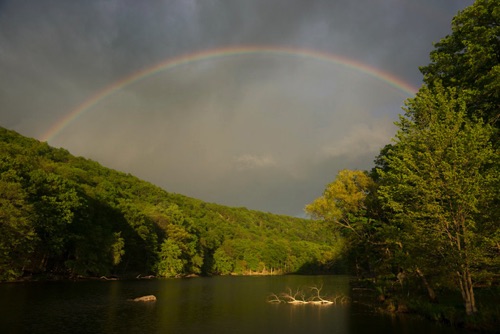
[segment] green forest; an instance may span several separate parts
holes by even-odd
[[[306,210],[315,218],[328,223],[345,238],[351,262],[360,276],[375,277],[382,300],[395,291],[408,296],[420,290],[432,302],[436,304],[452,292],[458,292],[466,315],[474,315],[482,310],[475,295],[478,290],[494,296],[493,291],[497,291],[500,277],[500,156],[499,152],[500,102],[500,3],[496,1],[479,0],[455,16],[452,22],[452,33],[439,41],[430,55],[430,64],[420,68],[424,81],[416,96],[407,100],[397,123],[398,131],[392,141],[381,150],[371,171],[341,171],[325,189],[323,195],[307,206]],[[500,310],[495,305],[497,318]]]
[[[320,222],[253,211],[243,208],[230,208],[167,192],[134,176],[106,168],[91,160],[73,156],[64,149],[51,147],[45,143],[24,137],[12,131],[0,128],[0,157],[0,220],[0,279],[14,280],[27,275],[64,276],[68,277],[152,275],[166,277],[192,275],[280,273],[331,270],[332,262],[339,256],[341,242],[333,231],[324,230]]]
[[[25,137],[0,127],[0,280],[9,281],[29,278],[136,276],[178,277],[192,275],[317,273],[350,273],[371,282],[382,300],[398,295],[400,306],[403,299],[422,297],[436,305],[451,294],[456,293],[464,313],[471,316],[480,313],[483,306],[477,297],[477,290],[498,289],[500,278],[500,132],[500,2],[491,0],[479,0],[452,19],[452,32],[434,45],[429,64],[420,68],[423,75],[423,84],[415,96],[405,101],[395,137],[379,152],[370,171],[341,170],[325,188],[324,193],[304,208],[312,219],[303,219],[219,205],[168,192],[133,176],[104,167],[91,160],[74,156],[64,149],[51,147],[46,143]]]

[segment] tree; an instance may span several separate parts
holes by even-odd
[[[132,247],[133,251],[129,252],[129,255],[133,255],[134,266],[148,272],[154,268],[157,260],[159,245],[156,225],[151,218],[142,210],[140,202],[127,199],[119,199],[119,210],[128,224],[132,228],[134,232],[133,236],[129,236],[128,241],[126,237],[128,245]]]
[[[69,238],[68,225],[72,223],[75,216],[75,212],[82,204],[77,192],[75,185],[58,175],[53,173],[47,172],[42,169],[35,169],[29,175],[29,182],[28,197],[35,211],[33,222],[34,228],[38,241],[36,254],[39,258],[35,260],[35,270],[39,269],[43,270],[47,269],[47,265],[53,266],[52,270],[56,269],[61,270],[57,267],[63,262],[61,257],[65,252]],[[55,263],[49,263],[52,259]]]
[[[193,224],[193,221],[183,213],[181,209],[176,205],[171,205],[164,210],[159,209],[163,214],[163,221],[162,226],[167,238],[176,244],[177,244],[181,252],[181,256],[184,266],[183,273],[192,273],[199,274],[203,265],[203,257],[200,249],[197,235],[197,231]]]
[[[234,266],[234,262],[232,258],[228,255],[223,246],[220,246],[215,252],[213,256],[214,261],[213,266],[213,272],[217,274],[226,275],[231,274],[233,270]]]
[[[29,257],[34,249],[35,232],[31,223],[32,207],[27,201],[27,195],[19,182],[19,178],[12,169],[11,171],[0,173],[0,280],[11,280],[20,277],[25,266],[29,264]]]
[[[332,223],[338,228],[346,229],[355,234],[359,234],[359,228],[355,224],[358,219],[363,216],[366,211],[365,199],[374,186],[374,182],[365,172],[357,170],[341,170],[337,175],[335,180],[327,186],[322,196],[315,200],[304,209],[314,218],[319,218]]]
[[[476,123],[478,119],[482,119],[484,123],[493,125],[495,130],[489,139],[494,149],[498,149],[500,141],[500,111],[500,2],[493,0],[476,0],[473,5],[460,12],[452,21],[452,33],[439,41],[430,55],[431,61],[429,65],[419,68],[424,75],[425,89],[441,89],[445,87],[453,89],[457,92],[461,92],[460,99],[463,105],[460,109],[472,123]],[[475,214],[476,227],[482,236],[484,242],[483,247],[483,253],[479,260],[481,264],[474,267],[474,278],[479,279],[491,278],[493,272],[498,272],[499,265],[498,254],[500,250],[499,243],[498,216],[500,212],[500,192],[497,186],[493,196],[497,199],[475,204],[479,212]],[[421,104],[420,108],[413,108],[412,115],[413,121],[420,122],[419,118],[428,116],[427,107]],[[497,160],[487,165],[488,173],[500,175],[500,164]],[[432,268],[432,257],[427,257],[428,268]],[[487,189],[487,196],[491,196],[491,189]]]
[[[183,273],[185,263],[182,259],[182,251],[178,244],[174,240],[168,239],[163,242],[161,246],[161,250],[159,256],[160,258],[157,264],[157,272],[159,276],[168,277],[175,277]]]
[[[328,184],[322,196],[306,206],[305,210],[314,218],[324,220],[329,227],[338,231],[346,238],[345,242],[347,255],[354,263],[355,269],[358,275],[368,274],[374,276],[381,274],[386,274],[386,264],[393,252],[388,249],[394,246],[388,238],[389,232],[386,225],[380,220],[379,205],[376,199],[377,185],[366,172],[357,170],[340,170],[332,184]]]
[[[431,63],[420,70],[424,75],[424,82],[431,87],[437,82],[441,82],[446,87],[453,87],[459,90],[469,90],[470,94],[465,100],[469,117],[473,115],[479,118],[483,118],[486,123],[495,124],[499,128],[500,108],[500,11],[500,3],[496,0],[476,0],[473,5],[460,12],[452,21],[452,34],[447,36],[435,44],[435,49],[430,53]]]
[[[403,247],[417,270],[437,270],[441,276],[453,278],[462,295],[467,314],[471,314],[477,311],[473,289],[475,277],[474,272],[488,255],[486,250],[498,245],[500,240],[492,240],[491,236],[498,233],[496,218],[488,214],[498,183],[498,175],[495,168],[498,164],[498,155],[492,147],[490,140],[493,133],[492,126],[467,117],[467,107],[468,95],[458,94],[456,89],[445,88],[436,81],[432,87],[423,86],[415,97],[407,102],[405,116],[400,116],[399,128],[392,151],[386,157],[387,171],[381,171],[380,198],[388,211],[392,212],[391,223],[398,226]]]

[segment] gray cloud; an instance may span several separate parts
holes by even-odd
[[[51,140],[50,144],[67,148],[73,153],[94,159],[109,167],[135,174],[168,190],[219,203],[300,216],[304,206],[318,196],[340,168],[368,168],[380,148],[387,143],[394,132],[393,123],[407,95],[383,82],[360,72],[324,61],[280,55],[259,54],[209,59],[180,66],[147,77],[116,92],[88,110]],[[130,74],[167,59],[203,50],[242,45],[262,45],[304,48],[331,53],[380,69],[416,86],[422,81],[417,67],[426,64],[433,42],[449,33],[451,17],[460,9],[471,4],[473,0],[449,1],[371,0],[255,1],[205,0],[148,1],[114,0],[101,1],[17,0],[0,2],[0,124],[26,135],[39,138],[55,123],[103,88]]]
[[[234,158],[234,165],[237,170],[246,170],[266,168],[275,167],[277,164],[276,160],[270,155],[261,155],[247,154],[243,154]]]

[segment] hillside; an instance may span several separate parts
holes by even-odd
[[[47,144],[0,127],[0,280],[13,280],[25,277],[66,277],[114,275],[125,276],[152,274],[167,277],[195,274],[268,273],[309,272],[319,270],[331,270],[332,263],[340,256],[342,244],[333,231],[324,228],[320,222],[213,204],[166,191],[134,176],[103,167],[95,161],[71,155],[67,150],[51,147]]]

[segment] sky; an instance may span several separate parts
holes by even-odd
[[[371,169],[375,158],[382,147],[390,142],[396,131],[394,124],[406,99],[422,84],[419,67],[428,64],[433,44],[451,32],[451,21],[458,11],[472,4],[472,0],[172,0],[0,0],[0,126],[69,150],[73,154],[95,160],[107,167],[135,175],[169,191],[221,204],[295,216],[304,216],[304,206],[318,197],[341,169]]]

